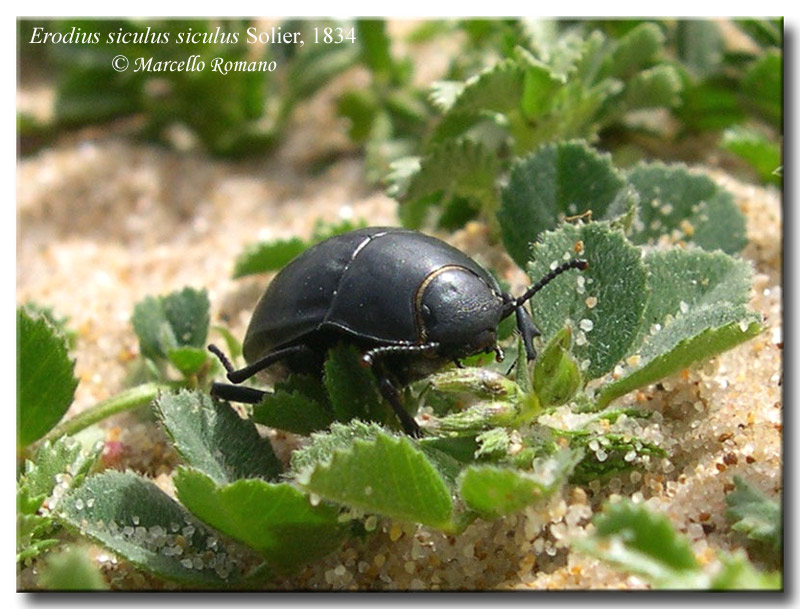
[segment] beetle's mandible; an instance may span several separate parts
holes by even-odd
[[[290,371],[320,374],[329,348],[342,341],[354,345],[361,351],[363,364],[374,370],[382,396],[390,403],[408,435],[419,436],[420,428],[402,404],[399,387],[428,375],[444,365],[483,351],[503,355],[497,344],[497,328],[500,321],[513,313],[529,359],[536,358],[533,340],[539,334],[524,304],[553,278],[570,269],[586,269],[587,261],[575,258],[556,267],[518,298],[502,291],[494,278],[463,252],[431,236],[402,228],[370,227],[334,236],[304,251],[278,273],[258,302],[249,324],[242,350],[248,365],[236,371],[218,348],[209,346],[225,366],[228,380],[235,385],[213,383],[212,395],[233,401],[258,403],[266,392],[237,385],[280,360]]]

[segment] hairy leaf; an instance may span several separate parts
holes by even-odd
[[[573,141],[543,146],[531,155],[519,160],[513,166],[508,183],[501,191],[501,206],[497,214],[505,247],[516,263],[525,269],[531,255],[530,247],[543,231],[553,229],[568,216],[575,216],[591,210],[593,219],[602,219],[611,211],[616,211],[612,206],[625,184],[624,178],[613,168],[610,155],[597,153],[583,142]]]
[[[276,383],[274,392],[266,394],[259,404],[254,405],[252,418],[254,422],[294,433],[305,435],[327,428],[335,419],[324,388],[317,379],[307,376],[292,375],[285,381]]]
[[[755,487],[739,476],[734,476],[735,490],[727,494],[725,498],[727,506],[726,515],[729,520],[733,522],[732,528],[747,535],[751,539],[767,543],[774,551],[779,551],[783,543],[783,533],[781,507],[777,501],[770,499]]]
[[[628,350],[638,334],[648,295],[646,289],[646,274],[639,250],[628,243],[620,231],[611,229],[605,222],[593,222],[586,225],[564,225],[556,231],[545,233],[533,249],[533,260],[528,267],[528,274],[535,281],[566,260],[580,257],[586,259],[589,265],[585,271],[568,271],[550,282],[531,301],[533,318],[547,340],[569,323],[573,332],[573,351],[585,379],[596,378],[611,370]]]
[[[260,437],[253,423],[243,419],[227,404],[202,393],[182,390],[178,393],[164,393],[155,402],[156,412],[174,443],[177,450],[185,460],[220,484],[229,483],[241,478],[256,478],[275,479],[281,471],[281,466],[268,440]]]
[[[598,395],[597,407],[602,408],[613,399],[638,387],[643,386],[730,348],[758,334],[762,329],[759,315],[748,310],[746,306],[749,294],[750,269],[748,264],[720,252],[708,252],[698,249],[675,249],[667,251],[651,251],[645,258],[651,295],[643,319],[637,346],[628,353],[621,377],[604,386]]]
[[[182,290],[159,297],[147,297],[135,306],[132,321],[134,329],[139,339],[141,355],[154,360],[168,359],[170,350],[186,347],[204,348],[208,333],[209,323],[209,304],[207,292],[187,287]]]
[[[401,196],[400,214],[404,225],[413,228],[418,228],[424,220],[429,207],[434,203],[449,201],[454,198],[462,198],[472,202],[475,208],[490,211],[494,208],[497,199],[496,182],[500,168],[499,160],[494,153],[481,144],[468,140],[456,140],[450,139],[440,145],[432,147],[429,153],[420,159],[418,171],[407,181],[407,186]],[[400,194],[399,186],[394,191]]]
[[[741,250],[747,242],[744,217],[736,206],[730,193],[720,188],[707,176],[690,173],[684,165],[639,164],[628,173],[628,179],[640,195],[639,219],[635,224],[631,238],[636,243],[656,243],[664,240],[668,243],[691,242],[709,250],[720,249],[728,253],[735,253]]]
[[[149,481],[131,472],[107,471],[87,479],[84,485],[67,493],[60,504],[58,518],[68,527],[86,536],[143,569],[160,576],[198,587],[218,587],[235,582],[241,575],[241,565],[215,533]]]
[[[291,469],[296,473],[312,468],[324,463],[329,463],[337,451],[347,450],[356,439],[372,440],[382,431],[381,427],[374,423],[367,423],[354,419],[347,424],[335,423],[331,424],[330,429],[324,432],[313,433],[310,443],[294,451],[291,457]]]

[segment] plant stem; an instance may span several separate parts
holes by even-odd
[[[148,404],[155,399],[160,391],[167,391],[173,389],[169,383],[151,383],[142,384],[122,392],[98,403],[73,417],[62,422],[52,430],[45,438],[51,442],[64,435],[72,435],[110,416]]]

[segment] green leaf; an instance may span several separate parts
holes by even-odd
[[[208,336],[209,318],[209,302],[206,290],[198,290],[187,287],[182,290],[169,294],[161,299],[165,317],[173,332],[178,346],[186,346],[204,348]]]
[[[626,79],[631,77],[638,71],[650,65],[656,61],[664,46],[665,37],[660,28],[655,23],[641,23],[619,39],[613,47],[613,50],[605,60],[601,76],[606,77],[611,76]]]
[[[755,42],[760,46],[765,47],[772,46],[779,47],[783,46],[783,19],[734,19],[733,22],[739,29],[745,33]]]
[[[335,419],[324,388],[316,378],[307,376],[291,375],[288,380],[276,383],[274,392],[266,394],[261,402],[253,406],[252,420],[257,423],[303,435],[327,428]]]
[[[390,415],[388,409],[383,406],[375,377],[368,367],[361,365],[359,352],[353,346],[342,344],[330,350],[324,368],[324,383],[328,393],[334,416],[339,422],[347,422],[354,418],[368,421],[385,422]]]
[[[737,550],[732,555],[724,554],[720,557],[721,567],[718,572],[711,577],[708,588],[712,590],[783,590],[782,572],[778,571],[765,573],[757,571],[747,557],[746,553],[742,550]]]
[[[591,209],[594,219],[604,218],[625,184],[624,178],[613,168],[610,155],[598,153],[579,140],[543,146],[534,153],[514,163],[508,183],[501,191],[501,206],[497,214],[505,247],[516,263],[524,269],[530,259],[530,246],[543,231],[555,228],[565,217],[579,215]]]
[[[63,335],[41,315],[32,316],[25,308],[17,308],[17,444],[25,447],[43,436],[58,423],[72,403],[78,380],[74,375],[75,362],[69,358],[67,343]]]
[[[476,208],[489,212],[495,207],[497,198],[496,182],[500,169],[499,160],[494,153],[481,144],[470,140],[456,140],[450,139],[441,144],[433,146],[430,150],[419,162],[419,170],[409,176],[411,169],[410,164],[403,166],[407,174],[402,180],[396,176],[393,180],[396,185],[394,191],[401,201],[400,214],[404,225],[413,228],[419,228],[430,205],[442,201],[447,202],[455,198],[462,198],[471,201]],[[407,185],[401,193],[401,182]]]
[[[290,261],[305,250],[309,245],[300,238],[294,237],[290,239],[262,242],[248,245],[237,257],[234,264],[233,279],[255,274],[280,270]]]
[[[499,460],[508,456],[508,451],[511,446],[511,439],[509,429],[502,427],[494,427],[475,436],[475,439],[478,443],[479,447],[474,453],[474,459],[486,458],[493,460]]]
[[[215,587],[229,585],[239,579],[242,567],[215,533],[149,481],[131,472],[107,471],[87,479],[85,484],[63,496],[57,516],[63,524],[100,544],[148,572],[197,587]]]
[[[82,548],[73,547],[48,558],[40,576],[41,585],[47,590],[56,591],[71,591],[104,590],[109,588],[98,567],[92,560],[86,550]]]
[[[468,508],[476,511],[484,518],[492,519],[507,515],[550,496],[561,487],[581,457],[581,451],[564,450],[551,457],[535,461],[532,472],[486,465],[475,465],[467,467],[459,478],[459,493]]]
[[[532,122],[546,117],[547,113],[551,111],[556,91],[563,86],[563,80],[552,73],[549,68],[534,62],[529,62],[525,67],[523,82],[523,89],[520,103],[522,112],[527,120]]]
[[[328,44],[306,45],[306,51],[299,53],[292,62],[290,70],[286,80],[288,87],[287,97],[289,102],[294,102],[308,98],[337,75],[352,67],[358,60],[360,51],[358,45],[348,44]]]
[[[313,468],[324,463],[329,463],[337,451],[348,450],[356,439],[372,440],[382,431],[381,427],[374,423],[367,423],[354,419],[346,425],[334,422],[327,431],[312,434],[311,442],[295,450],[291,456],[291,467],[294,473]]]
[[[391,40],[387,34],[385,20],[373,19],[360,19],[356,21],[358,41],[361,46],[361,58],[363,63],[374,73],[388,80],[391,76],[395,68],[390,52]]]
[[[203,393],[183,390],[178,393],[164,393],[155,401],[155,411],[174,443],[177,450],[186,461],[221,484],[232,482],[240,478],[257,478],[274,479],[280,474],[281,466],[268,440],[260,437],[253,423],[240,417],[227,403],[216,400]]]
[[[781,572],[759,573],[752,565],[743,551],[720,555],[720,565],[703,571],[695,558],[688,540],[676,532],[671,522],[666,516],[652,512],[643,506],[625,500],[614,504],[606,504],[604,511],[593,518],[596,529],[593,536],[575,541],[574,547],[590,555],[608,561],[621,570],[641,575],[649,579],[655,587],[665,589],[753,590],[758,589],[776,590],[782,587]]]
[[[46,550],[58,544],[60,540],[50,537],[53,533],[54,525],[52,518],[33,514],[21,513],[18,509],[17,516],[16,561],[20,562],[37,556]]]
[[[676,249],[667,251],[651,251],[644,259],[649,272],[648,282],[651,290],[651,296],[644,314],[637,346],[628,355],[620,378],[604,386],[598,394],[596,406],[600,409],[617,397],[735,346],[761,332],[760,316],[747,310],[750,282],[750,269],[748,264],[720,252],[708,252],[698,249]]]
[[[297,477],[298,482],[310,492],[348,507],[401,520],[416,522],[446,531],[454,530],[452,499],[444,479],[423,453],[406,437],[395,437],[379,430],[371,440],[355,439],[349,447],[335,451],[329,460],[304,470]]]
[[[443,80],[433,82],[430,86],[428,96],[432,105],[444,113],[451,109],[461,91],[465,88],[465,83],[460,81]]]
[[[206,363],[210,361],[209,352],[205,349],[194,347],[181,347],[168,350],[167,354],[170,361],[179,371],[185,375],[192,375],[197,373]]]
[[[566,272],[545,286],[531,301],[532,316],[547,341],[569,323],[573,332],[573,353],[586,380],[596,378],[611,370],[626,353],[638,335],[647,300],[646,273],[639,250],[626,241],[621,231],[611,229],[605,222],[593,222],[586,225],[575,226],[566,224],[556,231],[545,233],[533,249],[533,260],[528,267],[528,275],[536,281],[567,259],[576,258],[575,250],[583,251],[580,256],[588,261],[589,267],[584,271]]]
[[[516,60],[506,59],[486,69],[479,74],[467,80],[450,108],[449,113],[479,113],[490,112],[505,113],[518,108],[523,95],[525,71]]]
[[[337,522],[339,509],[326,504],[312,505],[307,495],[286,483],[272,484],[260,479],[247,479],[220,486],[200,471],[180,467],[174,479],[178,499],[196,516],[214,528],[254,549],[279,570],[288,570],[321,557],[338,548],[346,534],[346,528]]]
[[[667,456],[667,452],[658,446],[639,437],[633,437],[626,434],[605,433],[601,434],[583,432],[581,435],[569,437],[571,446],[578,448],[586,448],[584,456],[576,466],[570,478],[570,482],[574,484],[586,485],[593,480],[608,478],[635,469],[644,469],[643,457],[650,459],[657,457],[661,458]],[[598,449],[593,451],[591,445],[597,443]]]
[[[40,304],[33,301],[29,301],[24,304],[24,309],[28,312],[30,317],[42,316],[58,331],[65,337],[69,349],[74,348],[78,337],[77,332],[69,328],[68,324],[69,318],[66,316],[60,316],[52,307]]]
[[[647,577],[659,585],[668,587],[683,582],[689,583],[699,573],[699,567],[688,540],[678,534],[666,516],[649,511],[644,507],[625,500],[611,504],[606,504],[604,511],[593,518],[595,533],[590,537],[577,541],[575,545],[583,552],[607,561],[624,570]]]
[[[140,350],[143,356],[155,360],[167,359],[171,350],[183,347],[203,348],[207,339],[209,324],[209,304],[207,292],[187,287],[182,290],[159,297],[147,297],[135,306],[132,322],[140,343]]]
[[[780,551],[783,540],[783,533],[781,507],[777,501],[770,499],[754,486],[739,476],[734,476],[735,490],[727,494],[725,498],[727,507],[726,514],[727,519],[733,522],[732,526],[734,530],[745,534],[751,539],[766,543],[775,551]]]
[[[624,105],[627,110],[649,108],[676,106],[681,100],[680,94],[683,88],[679,73],[671,66],[665,65],[658,65],[638,73],[628,82],[624,95]]]
[[[740,90],[744,100],[744,104],[764,118],[774,127],[782,131],[783,115],[783,60],[782,51],[778,49],[772,49],[751,66],[743,77]]]
[[[284,266],[311,246],[330,237],[366,226],[363,221],[354,222],[347,220],[336,223],[325,223],[317,219],[310,239],[306,241],[297,237],[261,242],[248,245],[236,259],[233,275],[234,279],[250,275],[281,270]]]
[[[739,125],[727,129],[723,134],[720,146],[744,160],[753,168],[764,182],[778,184],[782,183],[781,176],[776,173],[782,165],[782,150],[780,144],[755,129]]]
[[[582,384],[581,374],[577,363],[570,353],[572,338],[572,330],[567,326],[553,336],[543,351],[535,361],[534,374],[534,389],[542,406],[547,407],[566,403],[575,393]]]
[[[673,243],[681,241],[691,242],[709,250],[720,249],[728,253],[738,253],[747,243],[745,220],[742,214],[734,203],[732,195],[719,187],[707,176],[690,173],[687,167],[682,165],[648,164],[642,163],[628,172],[628,180],[636,189],[640,196],[639,220],[635,223],[631,238],[636,244]]]
[[[354,142],[361,143],[367,142],[371,134],[375,118],[379,109],[373,94],[369,91],[356,90],[345,92],[337,101],[337,114],[349,120],[350,124],[348,132],[350,137]]]

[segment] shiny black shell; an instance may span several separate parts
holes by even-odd
[[[252,363],[270,350],[297,344],[316,345],[322,336],[338,336],[366,345],[409,345],[423,342],[423,331],[419,326],[418,295],[425,281],[431,274],[446,266],[464,267],[482,278],[488,289],[499,295],[501,290],[493,277],[463,252],[433,237],[407,229],[387,227],[369,227],[332,237],[308,249],[293,260],[277,274],[259,301],[252,316],[243,345],[245,359]]]

